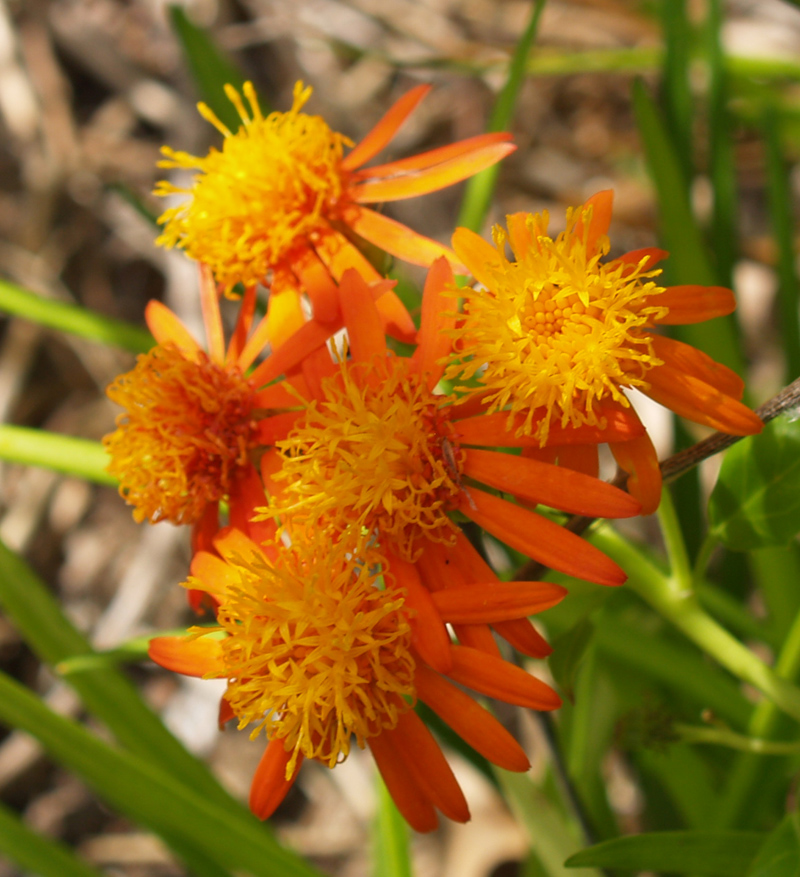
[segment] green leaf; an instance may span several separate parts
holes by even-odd
[[[711,495],[709,510],[713,531],[730,550],[743,551],[777,545],[787,545],[800,531],[800,423],[783,416],[768,423],[761,434],[743,440],[729,449],[723,462],[717,483]]]
[[[800,816],[796,812],[787,815],[777,828],[768,836],[751,867],[746,873],[747,877],[798,877],[800,873]]]
[[[0,851],[27,872],[32,872],[41,877],[102,877],[101,873],[74,856],[65,845],[38,834],[23,824],[9,808],[0,804]]]
[[[648,833],[609,840],[583,850],[567,859],[565,866],[569,868],[590,866],[606,868],[697,874],[712,877],[745,877],[750,864],[764,840],[764,834],[753,832],[719,831],[673,831]]]
[[[377,818],[374,831],[373,868],[373,877],[412,877],[411,861],[409,847],[409,829],[396,806],[382,779],[378,776],[377,780],[379,801]]]
[[[102,444],[98,442],[25,427],[4,424],[0,426],[0,459],[16,463],[43,467],[104,485],[116,485],[116,479],[105,470],[110,461]]]
[[[589,619],[583,619],[581,622],[553,640],[552,645],[553,651],[549,659],[550,670],[556,683],[568,699],[574,702],[574,691],[577,672],[594,635],[594,626]]]
[[[155,343],[151,334],[145,329],[103,316],[73,304],[45,298],[0,278],[0,311],[26,319],[37,324],[137,353],[148,351]]]
[[[170,19],[173,29],[183,48],[187,62],[199,93],[202,99],[222,122],[234,133],[238,130],[242,122],[236,110],[224,93],[224,85],[229,84],[240,91],[245,79],[240,70],[222,53],[206,32],[192,23],[181,5],[170,5],[169,9]],[[268,113],[268,108],[262,102],[262,110]]]

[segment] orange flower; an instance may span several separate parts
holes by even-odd
[[[650,247],[602,262],[609,250],[608,234],[613,193],[604,190],[577,209],[568,209],[566,230],[553,239],[547,234],[548,214],[515,214],[508,217],[508,233],[495,226],[493,247],[468,229],[457,229],[452,246],[481,286],[459,291],[464,300],[464,315],[456,334],[464,360],[447,368],[446,377],[476,380],[459,390],[481,396],[489,412],[507,412],[509,430],[534,437],[542,448],[552,445],[553,427],[603,426],[608,410],[631,408],[624,389],[634,387],[682,416],[734,435],[753,434],[763,428],[760,419],[740,402],[744,384],[735,373],[694,348],[651,331],[655,325],[691,324],[733,312],[736,303],[730,289],[690,285],[665,288],[657,285],[657,263],[668,254]],[[650,439],[645,435],[630,441],[608,441],[619,465],[631,474],[629,490],[642,501],[644,514],[654,512],[660,499],[661,482],[657,458]],[[596,470],[596,450],[576,463],[586,471]],[[514,253],[514,262],[504,255],[507,242]]]
[[[498,721],[452,682],[507,702],[545,711],[557,708],[561,699],[548,686],[501,658],[446,641],[449,680],[426,662],[416,647],[420,639],[419,614],[395,569],[366,538],[332,543],[326,533],[293,527],[289,548],[279,539],[259,546],[238,529],[229,529],[214,540],[215,554],[200,551],[193,560],[191,586],[209,592],[219,604],[217,629],[197,629],[188,636],[152,639],[149,654],[160,665],[188,675],[228,679],[220,720],[237,717],[240,728],[251,725],[253,738],[263,729],[270,743],[254,776],[249,806],[261,819],[269,817],[293,783],[303,758],[313,758],[331,768],[348,756],[353,738],[359,747],[370,746],[381,774],[404,817],[420,832],[436,828],[436,808],[459,823],[469,820],[469,810],[461,790],[437,743],[412,708],[419,697],[474,748],[492,762],[509,770],[524,771],[530,766],[524,752]],[[527,616],[557,604],[566,591],[550,583],[488,583],[453,588],[428,598],[442,635],[447,638],[445,622],[486,622]]]
[[[414,264],[427,265],[441,254],[456,262],[451,250],[364,206],[423,195],[456,183],[499,161],[514,149],[507,134],[486,134],[402,160],[368,168],[362,167],[389,143],[400,126],[431,88],[421,84],[399,99],[361,143],[344,155],[351,141],[330,129],[323,119],[300,112],[312,93],[298,81],[291,110],[263,116],[253,86],[247,82],[243,89],[248,106],[230,85],[225,91],[241,117],[242,125],[235,134],[226,128],[206,105],[199,104],[200,113],[223,134],[222,150],[213,149],[203,158],[165,148],[161,166],[200,170],[188,190],[162,180],[155,192],[159,195],[186,194],[189,200],[164,212],[160,219],[165,225],[158,243],[168,247],[179,246],[192,258],[210,267],[219,283],[228,291],[240,282],[247,286],[270,281],[274,293],[308,291],[318,320],[334,319],[337,301],[333,279],[338,281],[346,268],[355,267],[370,282],[381,277],[347,236],[352,232],[394,256]],[[382,305],[395,311],[390,327],[399,336],[413,334],[414,327],[393,295]]]
[[[614,487],[583,474],[479,446],[526,447],[537,440],[507,431],[504,416],[474,415],[473,407],[435,393],[455,316],[446,314],[453,277],[447,262],[442,258],[432,265],[425,288],[419,345],[413,357],[403,358],[389,353],[368,285],[353,271],[343,277],[341,303],[352,358],[338,363],[328,362],[328,372],[311,388],[313,396],[288,438],[266,456],[272,472],[266,489],[280,488],[270,507],[270,514],[290,514],[334,535],[364,530],[374,533],[394,569],[398,560],[415,565],[434,544],[455,555],[459,550],[459,529],[449,514],[459,511],[505,543],[550,567],[578,577],[607,584],[621,584],[625,577],[619,568],[597,549],[544,516],[486,491],[486,486],[524,501],[591,516],[622,517],[638,514],[639,503]],[[608,414],[606,427],[616,440],[641,435],[641,427],[619,408]],[[598,441],[599,429],[589,424],[579,430],[553,430],[553,439],[575,444]]]

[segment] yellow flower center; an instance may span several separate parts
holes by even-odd
[[[506,233],[497,225],[492,233],[499,257],[500,267],[487,269],[492,278],[488,290],[463,289],[458,292],[465,299],[463,324],[458,331],[470,360],[448,368],[446,377],[477,378],[480,391],[488,390],[489,411],[508,408],[511,414],[527,414],[519,433],[534,434],[544,446],[552,417],[561,418],[562,425],[603,424],[593,408],[595,402],[609,397],[625,405],[629,404],[620,387],[645,386],[647,369],[660,363],[653,353],[650,334],[642,329],[668,312],[653,299],[664,290],[651,281],[661,270],[645,270],[645,259],[639,265],[600,261],[610,248],[605,237],[590,255],[586,247],[591,208],[568,211],[566,230],[553,239],[547,235],[548,214],[529,216],[526,223],[532,245],[514,251],[514,262],[505,258]],[[534,430],[532,421],[544,408],[547,412]],[[580,236],[574,227],[582,217],[585,231]]]
[[[190,257],[209,266],[226,291],[239,282],[250,285],[264,281],[266,276],[304,238],[324,228],[326,218],[336,217],[338,202],[348,181],[339,166],[347,138],[331,130],[322,118],[300,112],[312,92],[297,82],[291,111],[263,116],[253,86],[247,82],[243,88],[249,110],[233,87],[227,86],[225,92],[239,113],[243,124],[235,134],[228,130],[205,104],[199,105],[200,113],[225,135],[221,152],[213,148],[205,158],[166,148],[159,166],[198,169],[191,188],[182,188],[162,180],[154,191],[158,195],[187,194],[189,201],[165,211],[158,221],[166,226],[156,242],[166,247],[180,246]]]
[[[408,373],[405,360],[392,356],[368,363],[342,363],[340,372],[324,383],[325,401],[312,403],[287,440],[277,443],[285,459],[279,478],[289,481],[284,499],[273,507],[276,514],[290,511],[338,532],[363,528],[376,533],[379,542],[412,562],[422,550],[422,537],[444,542],[453,539],[455,526],[446,514],[460,490],[461,455],[452,425],[442,411],[442,397],[434,395],[419,376]]]
[[[343,542],[333,543],[321,534],[299,539],[294,534],[291,547],[279,545],[275,561],[269,563],[265,557],[237,558],[233,565],[240,579],[218,607],[218,622],[229,636],[221,642],[228,679],[227,700],[241,727],[256,721],[253,738],[264,728],[269,738],[281,739],[293,756],[287,768],[287,777],[292,774],[298,753],[333,766],[348,755],[352,734],[362,749],[366,739],[396,725],[399,715],[411,707],[415,698],[414,661],[410,652],[410,627],[403,609],[403,593],[392,584],[377,578],[382,561],[372,549]]]
[[[196,360],[186,359],[173,345],[159,345],[139,357],[133,370],[118,377],[107,389],[108,397],[126,410],[117,417],[117,429],[102,440],[111,459],[107,470],[120,481],[120,494],[133,506],[135,520],[154,522],[165,519],[177,524],[189,524],[197,521],[208,504],[226,495],[239,468],[247,462],[249,449],[256,444],[252,401],[253,389],[237,367],[220,367],[201,352]]]

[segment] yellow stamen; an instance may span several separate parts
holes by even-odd
[[[447,515],[461,489],[460,478],[461,455],[451,423],[442,412],[442,397],[434,395],[420,376],[409,374],[404,359],[391,356],[368,363],[342,363],[340,373],[324,382],[325,401],[313,402],[288,439],[277,444],[285,458],[283,468],[276,477],[288,481],[283,499],[273,507],[273,513],[302,513],[306,518],[335,531],[366,529],[377,534],[379,541],[407,560],[414,560],[422,550],[422,537],[442,542],[454,539],[455,526]]]
[[[593,408],[597,401],[610,397],[625,406],[629,404],[620,387],[646,387],[646,370],[662,363],[653,352],[650,334],[642,329],[668,312],[653,299],[664,290],[652,280],[661,270],[646,270],[646,259],[637,265],[600,261],[610,248],[606,237],[591,255],[587,250],[587,236],[592,208],[568,210],[566,230],[553,239],[547,235],[548,213],[528,217],[526,223],[532,244],[510,261],[505,257],[506,233],[497,225],[493,234],[500,267],[483,266],[491,277],[488,290],[463,289],[458,292],[464,299],[464,322],[457,331],[470,360],[448,367],[446,377],[477,378],[481,392],[488,390],[489,412],[508,408],[512,416],[524,412],[527,417],[517,433],[534,434],[544,446],[552,417],[561,418],[562,425],[603,425]],[[535,428],[532,421],[544,408],[547,412]],[[583,219],[584,234],[575,233],[578,220]],[[468,392],[476,387],[459,387]]]
[[[299,112],[311,95],[311,89],[296,83],[292,110],[263,117],[252,84],[246,83],[243,90],[250,109],[230,85],[225,90],[243,122],[237,133],[230,132],[206,105],[199,105],[199,112],[225,136],[221,151],[213,149],[204,158],[166,148],[160,166],[200,170],[189,189],[162,180],[154,191],[158,195],[184,194],[191,197],[184,204],[167,209],[158,220],[166,226],[157,242],[166,247],[180,246],[190,257],[209,266],[226,291],[241,281],[246,287],[260,282],[304,238],[324,228],[323,217],[336,219],[338,203],[347,182],[339,166],[347,138],[331,130],[322,118]]]
[[[256,444],[252,402],[253,390],[238,368],[217,366],[201,351],[195,360],[188,360],[172,345],[160,345],[139,357],[133,370],[118,377],[107,389],[108,397],[126,410],[117,417],[117,429],[102,440],[111,459],[107,470],[119,479],[121,496],[134,506],[134,519],[154,522],[165,519],[177,524],[195,523],[209,503],[218,500],[227,494],[237,470],[247,462],[249,449]]]

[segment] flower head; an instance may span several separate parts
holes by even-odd
[[[447,377],[475,380],[459,389],[480,394],[489,412],[505,411],[517,432],[535,437],[541,447],[549,443],[554,423],[563,427],[604,426],[604,403],[628,409],[625,389],[636,388],[688,418],[734,434],[750,434],[762,428],[759,418],[739,402],[744,387],[737,375],[689,346],[654,333],[654,326],[693,323],[730,313],[736,307],[731,291],[719,287],[681,286],[668,288],[658,285],[658,263],[667,253],[649,248],[606,261],[610,246],[607,235],[611,214],[611,192],[601,192],[581,207],[568,209],[565,231],[553,237],[548,234],[548,213],[509,215],[507,232],[495,226],[493,247],[465,228],[455,231],[453,247],[482,286],[458,291],[464,300],[464,316],[455,335],[464,359],[448,368]],[[637,493],[648,511],[655,510],[661,486],[651,477],[648,490]],[[638,459],[647,459],[651,470],[656,462],[646,437],[632,453]],[[631,448],[618,455],[629,462]],[[505,252],[507,243],[514,254],[510,261]]]

